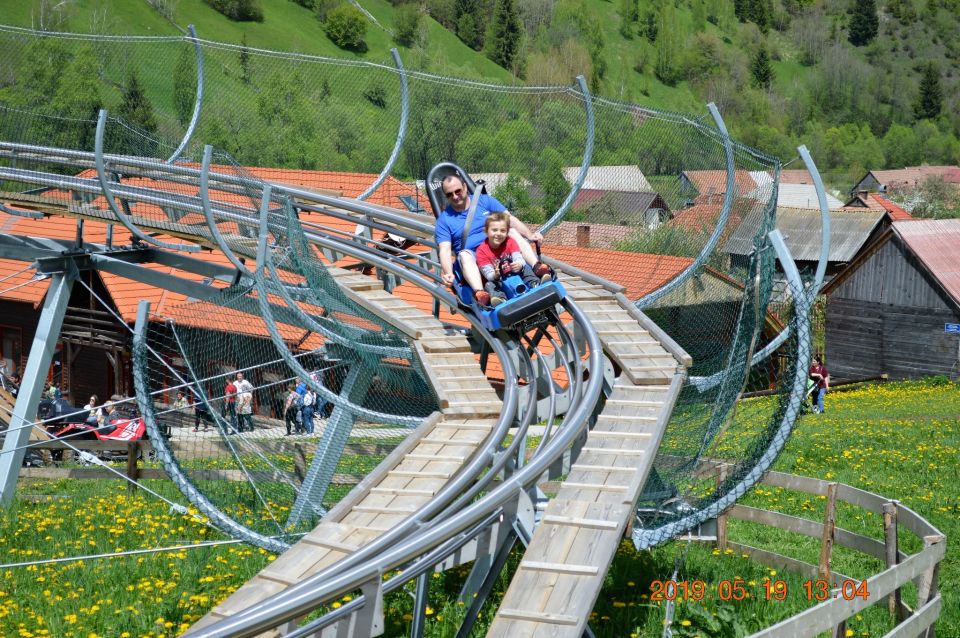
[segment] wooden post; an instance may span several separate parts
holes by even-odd
[[[918,586],[918,594],[917,607],[918,609],[924,605],[937,595],[938,587],[939,563],[937,563],[921,574]],[[923,543],[924,549],[939,543],[944,542],[945,537],[941,535],[931,535],[923,537]],[[935,633],[934,626],[931,625],[922,636],[925,638],[935,638]]]
[[[128,490],[132,492],[136,491],[137,487],[137,481],[139,477],[139,463],[138,459],[139,453],[139,441],[131,441],[127,443],[127,451],[128,455],[127,464],[127,475],[130,479],[128,486]]]
[[[821,549],[818,570],[818,577],[822,580],[828,581],[832,585],[831,564],[836,522],[835,523],[836,496],[839,484],[835,482],[827,485],[827,498],[821,542]],[[841,621],[838,625],[833,628],[832,634],[833,638],[843,638],[845,634],[845,621]]]
[[[885,545],[885,561],[888,568],[899,564],[897,517],[897,506],[895,502],[889,502],[882,505]],[[888,608],[891,619],[896,624],[903,620],[901,589],[897,588],[888,597]]]
[[[830,581],[831,577],[831,572],[832,550],[834,540],[835,522],[836,496],[838,484],[834,482],[827,485],[827,500],[821,542],[821,549],[818,570],[818,575],[820,579]]]
[[[294,474],[299,482],[302,483],[306,475],[307,468],[306,455],[303,444],[295,444],[293,449],[294,453]]]
[[[725,552],[728,544],[727,535],[727,517],[725,513],[721,513],[717,518],[717,547],[721,552]],[[719,464],[717,467],[716,486],[719,491],[727,475],[727,464]]]

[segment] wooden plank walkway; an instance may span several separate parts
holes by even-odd
[[[442,405],[441,412],[426,422],[334,508],[314,530],[196,623],[194,627],[201,627],[241,611],[333,564],[399,523],[429,501],[463,466],[475,454],[494,426],[503,405],[480,369],[465,337],[447,334],[441,324],[431,316],[420,313],[415,319],[419,335],[416,350]],[[374,279],[332,267],[331,273],[355,294],[367,297],[367,304],[380,304],[385,316],[400,309],[397,298],[390,296],[388,305],[382,302],[385,294],[379,286],[370,287]],[[413,319],[415,308],[401,301],[404,316]]]
[[[622,370],[593,429],[555,497],[549,503],[489,629],[488,636],[506,637],[543,636],[581,637],[618,546],[633,515],[634,506],[651,467],[682,382],[689,357],[616,291],[575,277],[560,276],[569,296],[585,311],[599,333],[605,352]]]

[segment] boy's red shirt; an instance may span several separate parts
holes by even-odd
[[[497,266],[501,258],[505,255],[509,256],[516,252],[520,252],[519,246],[513,238],[507,237],[497,250],[490,246],[488,239],[479,245],[476,250],[476,257],[477,265],[480,269],[485,265],[490,265]]]

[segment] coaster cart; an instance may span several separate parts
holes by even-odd
[[[146,431],[145,422],[134,409],[123,404],[111,415],[107,416],[103,424],[99,424],[81,419],[87,413],[71,406],[63,399],[43,401],[38,409],[38,417],[45,420],[53,418],[46,424],[52,437],[75,441],[134,442],[144,439]],[[126,459],[128,453],[116,451],[103,451],[98,456],[104,461],[117,461]],[[85,453],[81,452],[81,460]]]
[[[555,306],[564,300],[566,292],[562,285],[555,279],[529,290],[518,274],[513,274],[501,280],[501,286],[506,298],[505,302],[495,307],[482,306],[475,300],[474,291],[464,280],[458,259],[454,254],[454,289],[460,306],[473,312],[480,320],[483,326],[492,332],[509,329],[525,332],[533,328],[544,327],[552,321],[556,321]],[[426,187],[434,217],[438,218],[445,207],[441,181],[451,175],[458,175],[466,186],[472,200],[475,192],[484,193],[484,182],[476,182],[461,168],[452,162],[440,162],[429,171],[426,180]],[[539,255],[540,249],[539,242],[533,242]],[[468,215],[468,224],[472,222],[472,215]]]

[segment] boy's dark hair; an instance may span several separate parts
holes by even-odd
[[[484,227],[485,232],[489,230],[489,225],[493,222],[506,222],[508,232],[510,228],[510,215],[506,212],[495,212],[490,214],[485,218]]]

